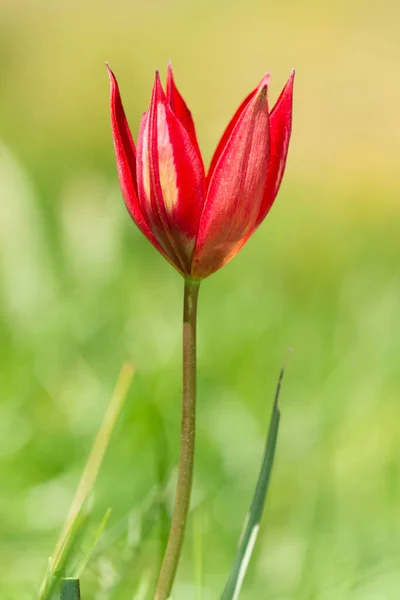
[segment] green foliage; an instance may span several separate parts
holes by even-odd
[[[60,600],[80,600],[81,596],[80,595],[80,588],[79,579],[73,578],[64,578],[61,582],[61,591]]]
[[[113,431],[127,394],[133,375],[133,367],[127,364],[122,369],[118,383],[94,442],[65,522],[52,555],[43,581],[40,587],[39,600],[47,600],[52,598],[60,578],[64,577],[61,586],[61,600],[74,600],[79,586],[78,580],[94,551],[110,515],[110,510],[107,511],[98,528],[89,549],[76,568],[75,578],[64,578],[71,568],[71,562],[79,552],[79,547],[85,534],[89,515],[87,504],[88,497],[92,492]]]
[[[222,595],[220,600],[236,600],[239,596],[243,582],[253,551],[258,534],[261,519],[266,499],[270,478],[273,466],[278,433],[280,417],[280,413],[278,404],[281,384],[284,371],[282,367],[277,387],[262,463],[261,469],[250,508],[245,520],[237,551],[230,574]]]

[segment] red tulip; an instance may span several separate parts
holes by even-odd
[[[233,258],[266,217],[276,197],[284,172],[291,132],[294,71],[281,93],[273,109],[269,111],[267,99],[268,75],[264,77],[256,89],[251,92],[240,106],[225,131],[217,147],[206,176],[191,114],[177,88],[169,66],[166,88],[164,92],[157,72],[149,110],[142,116],[136,150],[125,115],[116,79],[110,68],[112,130],[119,178],[125,203],[132,218],[141,231],[165,258],[186,278],[200,280],[212,274]]]

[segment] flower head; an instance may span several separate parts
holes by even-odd
[[[268,105],[267,94],[269,75],[265,76],[257,87],[244,100],[228,125],[216,149],[206,175],[191,114],[175,84],[171,67],[169,66],[165,93],[157,72],[149,110],[142,116],[136,149],[128,126],[115,76],[109,68],[111,88],[111,121],[119,179],[125,203],[132,218],[140,230],[157,249],[184,277],[200,280],[212,274],[233,258],[266,217],[277,195],[284,172],[291,131],[292,114],[293,72],[271,112]]]

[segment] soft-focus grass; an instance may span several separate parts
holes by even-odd
[[[29,4],[2,0],[0,7],[0,198],[0,462],[0,587],[3,600],[31,598],[53,547],[121,365],[132,359],[138,372],[97,484],[94,515],[99,522],[109,505],[112,509],[104,551],[88,568],[82,580],[83,598],[92,598],[99,585],[108,586],[131,551],[137,515],[148,506],[161,472],[176,465],[180,414],[180,332],[182,281],[135,230],[124,209],[117,184],[108,123],[108,84],[103,62],[108,59],[118,76],[134,133],[148,101],[154,69],[173,61],[179,86],[191,103],[207,160],[228,117],[267,68],[273,72],[272,99],[295,65],[297,70],[294,134],[287,174],[277,203],[263,226],[235,260],[201,287],[199,322],[199,424],[193,516],[176,590],[177,600],[192,597],[191,583],[198,576],[197,538],[201,522],[203,600],[214,598],[222,591],[258,470],[276,378],[287,346],[293,346],[282,393],[282,418],[277,457],[265,518],[241,598],[344,600],[397,599],[400,582],[400,444],[398,435],[400,382],[398,149],[400,84],[395,72],[399,61],[398,8],[394,2],[282,3],[268,6],[263,2],[165,2],[69,3],[63,6],[44,0]],[[133,581],[147,585],[160,558],[157,526],[135,571],[126,570]]]

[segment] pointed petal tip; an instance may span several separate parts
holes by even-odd
[[[174,81],[172,67],[171,61],[168,61],[167,66],[166,88],[166,93],[168,98],[171,91],[171,88],[174,83]]]
[[[269,86],[271,77],[271,73],[267,72],[264,76],[259,85],[259,90],[263,89],[261,88],[266,88]]]
[[[159,69],[155,69],[155,76],[154,85],[154,89],[158,91],[160,87],[162,90],[162,87],[160,75]]]
[[[156,67],[155,71],[153,89],[153,93],[161,84],[160,79],[160,75],[158,67],[157,69]]]
[[[270,83],[271,75],[270,73],[266,73],[260,83],[257,89],[255,96],[256,97],[263,101],[267,99],[268,88]]]
[[[266,73],[259,85],[255,97],[256,97],[261,101],[263,102],[267,100],[267,94],[271,76],[270,73]]]
[[[291,73],[283,89],[284,90],[292,90],[296,73],[296,71],[294,67],[291,71]]]
[[[284,87],[282,91],[283,94],[285,91],[291,94],[293,93],[293,87],[295,78],[296,70],[293,68],[291,71],[290,77],[289,78]]]
[[[167,98],[172,92],[172,88],[175,87],[175,83],[173,73],[172,65],[171,61],[168,61],[167,68],[166,89]]]
[[[110,67],[108,62],[105,63],[105,64],[109,78],[110,83],[111,87],[111,91],[117,91],[118,94],[118,85],[117,80],[114,73]]]
[[[105,64],[109,78],[111,89],[111,93],[112,95],[115,90],[118,94],[118,84],[115,76],[108,63],[107,61]]]
[[[158,102],[159,101],[164,101],[165,97],[165,93],[162,84],[159,71],[157,68],[155,71],[155,79],[153,89],[153,99]]]
[[[165,92],[169,103],[170,103],[171,106],[173,103],[173,99],[177,92],[174,78],[173,74],[172,65],[171,61],[168,61],[167,71],[166,84]]]

